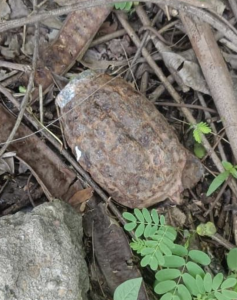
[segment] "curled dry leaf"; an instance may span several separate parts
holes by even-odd
[[[175,53],[169,52],[163,52],[162,54],[165,64],[174,70],[185,85],[192,88],[194,90],[201,92],[205,94],[210,94],[209,90],[208,90],[206,82],[203,76],[200,68],[198,64],[191,61],[186,60],[180,55]]]
[[[0,0],[0,20],[7,19],[8,19],[11,12],[9,5],[6,2],[6,0]]]
[[[68,202],[75,208],[80,204],[90,199],[93,195],[94,190],[90,187],[85,189],[77,191],[69,200]]]
[[[2,158],[0,158],[0,175],[6,174],[7,173],[14,174],[14,156],[17,154],[14,152],[8,152],[3,154]]]

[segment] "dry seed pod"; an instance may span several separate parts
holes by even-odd
[[[203,169],[200,162],[180,144],[173,130],[156,107],[121,78],[114,78],[107,75],[98,75],[90,71],[85,71],[77,78],[71,81],[59,94],[56,101],[61,110],[65,136],[68,143],[81,166],[90,173],[93,179],[119,203],[132,208],[137,208],[147,207],[169,198],[175,203],[180,204],[180,194],[184,188],[191,187],[199,180],[203,173]]]

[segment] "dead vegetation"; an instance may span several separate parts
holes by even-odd
[[[165,213],[171,225],[191,230],[201,223],[213,222],[218,232],[210,238],[202,238],[195,244],[202,249],[208,248],[220,265],[226,249],[234,247],[237,243],[237,187],[235,173],[229,173],[222,186],[208,197],[206,193],[215,176],[227,171],[223,162],[227,161],[235,167],[237,160],[237,96],[236,85],[237,31],[236,26],[237,10],[236,1],[206,0],[162,0],[144,1],[127,12],[114,9],[112,3],[123,2],[114,0],[70,1],[64,7],[64,1],[10,0],[0,0],[0,186],[0,215],[13,213],[29,205],[34,206],[54,198],[59,198],[69,202],[81,213],[85,213],[85,232],[89,240],[88,249],[95,252],[88,259],[91,270],[91,281],[94,288],[99,288],[109,297],[120,283],[129,278],[138,277],[139,268],[130,269],[128,262],[122,267],[123,271],[117,277],[113,270],[131,256],[131,250],[120,226],[116,225],[112,233],[108,229],[115,218],[121,225],[125,223],[121,213],[131,205],[120,206],[85,170],[75,159],[65,137],[62,115],[55,104],[55,98],[70,80],[83,71],[88,69],[115,77],[122,77],[157,107],[173,128],[184,147],[199,157],[205,171],[201,179],[194,188],[183,190],[182,205],[174,208],[168,200],[154,207],[161,213]],[[193,131],[203,121],[211,128],[211,134],[199,131],[200,141],[194,140]],[[144,286],[139,299],[149,299]],[[94,256],[103,275],[103,279],[94,264]],[[104,263],[104,256],[110,257],[110,266]],[[106,205],[96,205],[102,199]]]

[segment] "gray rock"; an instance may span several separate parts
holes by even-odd
[[[81,216],[78,214],[67,204],[58,200],[52,202],[43,204],[34,209],[31,213],[24,213],[20,212],[13,215],[0,218],[0,300],[79,300],[85,300],[89,285],[87,268],[82,247],[82,237],[83,233]]]

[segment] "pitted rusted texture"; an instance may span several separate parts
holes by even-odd
[[[93,77],[93,73],[87,72],[78,79],[75,79],[64,88],[57,97],[57,103],[61,109],[64,132],[68,143],[81,166],[90,173],[93,179],[119,203],[132,208],[136,207],[140,208],[149,206],[169,198],[176,203],[180,203],[180,193],[184,187],[182,180],[186,162],[189,161],[188,174],[184,174],[189,180],[185,187],[190,186],[197,182],[202,174],[201,164],[180,144],[173,130],[162,115],[158,111],[154,105],[133,89],[130,85],[120,78],[115,79],[106,75],[98,75]]]

